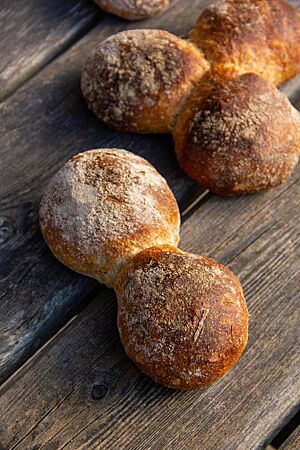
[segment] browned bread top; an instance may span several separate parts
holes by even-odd
[[[209,62],[214,65],[219,64],[227,66],[234,66],[235,70],[240,74],[251,72],[257,73],[275,84],[279,84],[291,78],[300,71],[300,13],[284,0],[218,0],[204,10],[191,34],[191,40],[201,48]]]
[[[247,308],[239,281],[227,268],[208,258],[183,252],[168,246],[147,249],[135,256],[119,275],[116,284],[116,291],[118,299],[118,325],[122,342],[128,355],[142,371],[159,383],[172,388],[185,390],[199,388],[215,381],[227,372],[239,358],[246,344],[248,333],[248,315]]]
[[[94,0],[102,9],[106,11],[117,15],[123,18],[131,20],[136,20],[143,19],[148,17],[153,16],[167,9],[170,5],[170,0]]]
[[[200,79],[208,68],[208,64],[199,50],[193,45],[165,31],[155,30],[134,30],[119,33],[107,39],[99,45],[87,61],[82,72],[81,86],[83,94],[90,109],[102,120],[110,126],[119,130],[128,131],[151,132],[170,132],[179,109],[184,99],[190,92],[195,82]]]
[[[298,111],[294,109],[285,96],[272,84],[255,74],[248,74],[231,78],[224,74],[216,72],[205,77],[192,94],[179,116],[174,132],[176,153],[181,167],[193,179],[214,192],[221,194],[245,194],[262,190],[279,184],[286,180],[298,162],[300,149],[300,116]]]
[[[168,244],[174,245],[178,244],[180,219],[177,203],[164,178],[145,159],[124,150],[110,149],[100,149],[78,154],[64,165],[52,180],[42,200],[40,207],[40,224],[45,240],[56,257],[73,270],[91,276],[112,287],[114,283],[115,274],[128,258],[145,248],[155,245]]]

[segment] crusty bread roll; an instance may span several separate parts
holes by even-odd
[[[177,203],[164,178],[145,159],[124,150],[110,149],[100,149],[78,154],[65,164],[52,180],[42,200],[40,207],[40,226],[46,242],[56,257],[67,266],[78,272],[91,276],[110,287],[114,285],[115,275],[122,265],[133,255],[146,248],[157,245],[166,244],[177,245],[179,238],[180,217]]]
[[[225,374],[239,358],[247,342],[248,330],[248,313],[240,282],[228,269],[209,258],[186,253],[169,246],[146,249],[134,257],[118,276],[115,287],[118,300],[118,324],[121,340],[128,355],[142,371],[159,383],[169,387],[181,390],[200,388],[215,381]]]
[[[180,165],[187,175],[205,187],[218,194],[245,194],[260,191],[284,182],[294,169],[299,159],[300,145],[300,116],[298,111],[292,107],[287,98],[272,84],[255,74],[247,74],[232,78],[214,73],[205,77],[191,95],[181,112],[173,132],[177,157]]]
[[[239,281],[229,270],[211,259],[182,252],[176,248],[179,238],[178,232],[180,219],[177,204],[166,182],[146,160],[125,150],[101,149],[78,154],[65,164],[52,180],[42,200],[40,207],[40,226],[46,242],[56,257],[73,270],[90,276],[115,289],[118,300],[118,323],[121,339],[128,354],[143,371],[159,383],[180,390],[199,388],[213,382],[226,373],[239,358],[246,344],[248,331],[248,317],[247,308]]]
[[[297,74],[300,70],[300,13],[284,0],[218,0],[204,10],[190,36],[192,42],[198,45],[212,65],[220,64],[228,67],[232,67],[240,74],[251,72],[259,74],[275,84],[283,83]]]
[[[108,12],[115,14],[120,17],[125,18],[129,20],[138,20],[153,16],[167,9],[170,5],[170,0],[94,0],[102,9]]]
[[[134,30],[122,32],[110,37],[100,44],[88,59],[83,69],[81,83],[83,95],[89,107],[96,115],[100,119],[110,126],[119,130],[129,131],[167,133],[171,131],[174,122],[179,109],[194,85],[203,75],[208,68],[208,64],[199,50],[193,45],[165,31],[155,30]]]
[[[156,30],[139,30],[122,32],[101,43],[87,62],[82,73],[82,91],[89,107],[100,119],[113,128],[124,131],[173,133],[179,163],[188,175],[204,186],[219,194],[243,194],[260,191],[284,182],[299,160],[299,116],[284,97],[270,83],[280,84],[300,72],[300,14],[284,0],[226,0],[216,2],[204,11],[190,37],[203,51],[209,62],[195,46],[164,31]]]

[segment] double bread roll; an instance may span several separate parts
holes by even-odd
[[[120,17],[130,20],[137,20],[144,19],[148,17],[153,16],[165,10],[170,6],[171,0],[93,0],[105,11],[115,14]]]
[[[274,85],[286,81],[300,71],[300,14],[285,1],[266,0],[218,1],[203,12],[191,35],[192,43],[178,38],[164,31],[154,30],[135,30],[120,33],[101,43],[90,57],[82,71],[82,91],[88,105],[98,118],[117,130],[141,132],[173,132],[177,157],[182,168],[189,176],[213,192],[231,195],[252,193],[280,184],[290,175],[298,161],[300,149],[299,129],[300,125],[300,115]]]
[[[90,151],[77,155],[67,162],[52,180],[42,200],[40,207],[40,226],[46,242],[56,257],[73,270],[90,276],[115,289],[118,301],[118,324],[121,340],[128,355],[142,371],[159,383],[172,388],[185,390],[202,387],[215,381],[227,372],[240,357],[247,341],[248,329],[248,313],[240,282],[227,268],[208,258],[183,252],[177,249],[180,218],[177,203],[164,178],[144,159],[123,150],[102,149]]]

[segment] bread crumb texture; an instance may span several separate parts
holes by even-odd
[[[165,246],[145,250],[134,258],[130,265],[125,268],[118,278],[116,289],[119,304],[118,323],[121,339],[128,354],[141,370],[161,384],[178,389],[190,389],[201,387],[214,381],[227,372],[240,356],[247,342],[248,318],[247,308],[239,281],[230,271],[220,264],[208,258],[187,253]]]

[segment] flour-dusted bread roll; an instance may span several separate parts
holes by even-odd
[[[259,191],[278,185],[286,180],[298,163],[300,148],[300,116],[298,111],[292,107],[287,98],[272,84],[255,74],[246,74],[232,79],[215,73],[203,80],[194,91],[186,103],[179,116],[174,132],[175,147],[179,163],[186,174],[205,187],[218,194],[245,194]]]
[[[118,324],[121,340],[128,355],[142,371],[159,383],[169,387],[181,390],[200,388],[215,381],[225,374],[240,357],[247,342],[248,330],[248,313],[240,282],[227,268],[209,258],[186,253],[169,246],[149,248],[135,256],[119,275],[115,287],[118,299]]]
[[[83,94],[89,107],[96,115],[100,119],[110,126],[118,130],[138,132],[157,132],[166,133],[171,131],[177,114],[184,100],[189,94],[194,85],[203,75],[208,68],[208,64],[199,50],[193,45],[165,31],[155,30],[134,30],[122,32],[110,37],[101,43],[87,60],[82,72],[81,85]]]
[[[144,249],[152,246],[164,244],[178,245],[180,218],[177,203],[164,178],[144,159],[125,150],[109,149],[101,149],[88,151],[75,156],[64,165],[52,180],[42,200],[40,207],[40,226],[46,242],[56,257],[67,266],[78,272],[91,276],[110,287],[114,285],[115,276],[120,267],[132,256]]]
[[[171,1],[169,0],[94,0],[102,9],[106,11],[117,15],[123,18],[130,20],[138,20],[153,16],[167,9],[170,5]]]
[[[285,0],[218,0],[204,10],[191,34],[191,40],[198,45],[212,65],[220,64],[226,67],[234,67],[239,74],[250,72],[256,73],[276,84],[283,83],[297,74],[300,70],[300,13]]]
[[[78,154],[66,163],[52,180],[42,200],[40,207],[40,226],[46,242],[56,257],[67,266],[78,272],[88,275],[115,289],[118,300],[118,325],[122,342],[129,356],[141,370],[159,383],[178,390],[184,390],[200,388],[217,380],[226,373],[240,357],[247,342],[248,330],[248,312],[241,286],[237,278],[225,267],[206,257],[185,253],[176,248],[179,238],[180,218],[177,203],[166,182],[150,164],[142,158],[124,150],[110,149],[100,149]]]

